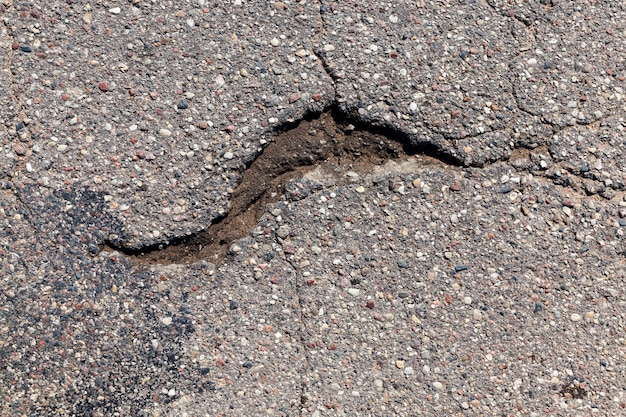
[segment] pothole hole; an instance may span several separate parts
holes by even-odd
[[[268,204],[278,202],[283,195],[285,187],[290,180],[303,177],[306,173],[314,171],[320,175],[331,177],[334,185],[350,183],[350,173],[367,173],[389,161],[402,161],[418,155],[424,164],[461,165],[459,162],[443,154],[431,143],[414,144],[402,133],[392,129],[367,126],[331,110],[327,112],[312,115],[298,122],[277,129],[272,139],[242,174],[242,180],[232,195],[229,213],[215,219],[207,229],[191,235],[173,238],[165,242],[137,249],[130,249],[107,242],[101,250],[122,252],[130,258],[132,264],[137,267],[147,267],[158,264],[187,264],[202,260],[218,264],[228,255],[228,249],[233,242],[246,236],[256,225]]]

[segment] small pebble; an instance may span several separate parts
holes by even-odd
[[[282,227],[281,225],[277,231],[277,235],[282,239],[284,239],[288,237],[290,233],[290,229],[289,226],[283,225]]]
[[[433,388],[435,388],[437,390],[442,390],[443,388],[443,384],[440,382],[439,381],[435,381],[434,383],[433,381]]]
[[[360,289],[354,288],[349,288],[348,291],[349,294],[356,297],[357,295],[358,297],[360,293]]]
[[[580,314],[574,313],[570,316],[571,321],[577,322],[581,320],[582,318]]]

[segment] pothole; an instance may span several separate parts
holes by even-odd
[[[207,229],[192,235],[171,239],[167,242],[132,250],[106,243],[102,250],[116,250],[128,256],[134,266],[142,268],[157,264],[187,264],[202,260],[218,264],[227,256],[231,243],[246,236],[256,225],[268,204],[276,202],[282,197],[286,186],[289,181],[306,175],[321,182],[331,182],[335,185],[342,185],[367,174],[403,171],[407,165],[421,165],[437,164],[449,166],[461,164],[443,154],[431,143],[413,144],[401,133],[391,130],[360,125],[331,111],[309,117],[291,126],[286,126],[277,131],[270,143],[242,174],[242,181],[232,195],[231,207],[227,215],[217,219]]]

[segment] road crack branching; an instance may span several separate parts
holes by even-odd
[[[342,76],[334,71],[322,48],[318,48],[315,53],[323,69],[335,85],[335,99],[332,107],[321,113],[310,114],[300,121],[286,124],[276,130],[272,140],[243,171],[241,181],[232,195],[230,211],[214,219],[209,227],[195,234],[172,238],[161,243],[137,249],[129,249],[119,242],[105,242],[101,249],[106,251],[117,250],[127,255],[136,267],[144,268],[159,264],[186,264],[198,261],[208,261],[218,265],[227,257],[232,243],[248,235],[264,213],[267,205],[280,200],[289,181],[303,177],[306,172],[317,170],[334,173],[332,182],[335,186],[349,182],[349,171],[372,172],[373,168],[391,160],[402,160],[420,155],[423,163],[439,164],[445,168],[464,166],[463,162],[443,150],[437,145],[427,141],[418,141],[415,136],[389,124],[375,126],[362,120],[357,113],[344,109],[336,84]],[[503,159],[516,160],[523,159],[526,170],[550,180],[549,173],[535,170],[532,159],[540,152],[545,152],[552,158],[545,142],[532,146],[516,143],[511,154]],[[320,15],[322,28],[316,39],[319,46],[327,24],[324,16],[327,11],[321,8]],[[519,102],[515,88],[515,79],[511,79],[515,103],[520,113],[531,115]],[[552,132],[557,134],[565,129],[550,125]],[[481,167],[485,167],[499,161],[486,161]],[[501,130],[512,129],[510,125]],[[550,124],[542,119],[542,124]],[[573,188],[574,193],[581,191]]]

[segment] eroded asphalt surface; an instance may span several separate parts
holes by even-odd
[[[60,1],[25,3],[4,0],[1,5],[0,176],[0,411],[5,416],[206,415],[210,416],[453,415],[619,415],[626,406],[625,346],[626,257],[625,138],[626,6],[620,1],[519,0],[351,2],[301,1],[233,2]],[[376,132],[426,152],[377,165],[353,163],[330,172],[319,166],[290,181],[242,240],[228,243],[229,255],[166,265],[136,261],[133,255],[202,231],[226,216],[248,166],[283,132],[307,117],[311,138],[326,128],[330,112],[341,123],[333,139]]]

